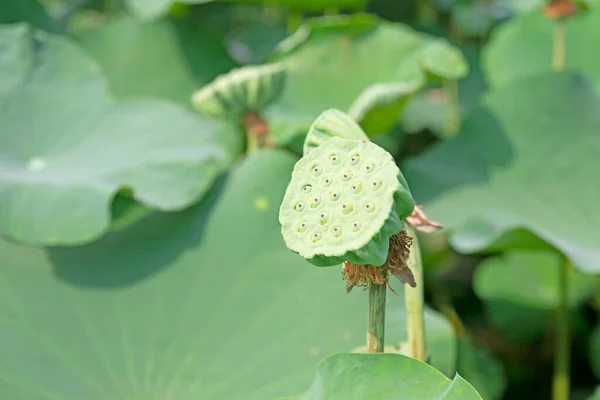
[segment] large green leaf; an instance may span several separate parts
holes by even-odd
[[[495,31],[493,38],[484,51],[483,64],[490,85],[495,88],[504,86],[512,81],[537,75],[552,70],[552,51],[554,21],[544,17],[541,12],[519,15]],[[596,50],[595,44],[600,38],[600,10],[593,10],[566,21],[566,70],[573,71],[582,71],[593,81],[596,87],[600,87],[600,55]]]
[[[137,200],[157,209],[178,210],[196,202],[209,188],[231,159],[216,136],[221,126],[166,103],[156,101],[116,102],[111,98],[97,66],[77,47],[67,39],[30,32],[25,24],[15,24],[0,27],[0,48],[5,49],[0,64],[0,184],[0,233],[18,241],[37,244],[77,244],[95,239],[107,229],[110,222],[110,201],[120,188],[129,188]]]
[[[486,259],[477,268],[473,283],[476,294],[484,301],[492,321],[511,338],[520,339],[536,338],[552,322],[553,315],[559,303],[559,284],[561,256],[555,252],[541,251],[514,251],[503,255]],[[571,308],[576,308],[595,293],[598,281],[571,268],[568,283],[568,303]]]
[[[452,382],[442,374],[423,362],[401,355],[385,354],[369,355],[349,354],[338,354],[329,357],[320,365],[318,373],[312,385],[307,392],[297,398],[299,400],[361,400],[366,399],[389,400],[395,399],[412,400],[472,400],[481,399],[473,387],[457,374]]]
[[[50,17],[39,0],[2,0],[0,3],[0,24],[9,24],[21,22],[27,22],[39,28],[53,32],[59,32],[60,28],[59,24]]]
[[[112,400],[150,399],[205,400],[262,400],[299,392],[309,386],[319,359],[334,352],[349,351],[365,342],[368,294],[357,290],[347,296],[339,269],[316,269],[284,246],[278,221],[278,210],[296,158],[281,150],[260,151],[245,158],[201,203],[179,213],[156,214],[84,247],[46,250],[23,247],[0,240],[0,338],[4,351],[0,353],[0,398],[15,400],[61,399]],[[403,318],[402,298],[389,297],[389,318]],[[404,333],[388,327],[387,343],[398,343]]]
[[[80,39],[81,44],[100,64],[112,90],[120,98],[127,98],[145,96],[162,97],[189,105],[191,94],[199,87],[209,82],[219,74],[227,71],[235,65],[220,40],[208,32],[192,28],[184,22],[163,20],[155,22],[143,23],[128,17],[121,17],[83,35]]]
[[[279,45],[272,59],[288,65],[288,77],[283,95],[266,113],[273,136],[278,140],[284,142],[297,134],[304,133],[323,110],[331,108],[347,111],[352,107],[353,115],[372,118],[371,107],[382,106],[391,107],[394,112],[378,114],[379,124],[390,127],[395,123],[403,104],[402,100],[431,78],[455,79],[464,75],[467,69],[461,54],[442,39],[438,39],[419,33],[404,25],[385,22],[364,14],[360,14],[350,17],[326,17],[310,20],[295,33]],[[385,101],[381,102],[373,95],[381,96]],[[363,104],[366,109],[360,109],[355,104]],[[373,127],[373,120],[367,124]]]
[[[425,203],[428,216],[455,231],[451,243],[464,253],[483,250],[506,233],[518,228],[525,228],[562,251],[581,269],[587,271],[600,271],[600,230],[600,210],[597,206],[600,184],[597,178],[600,174],[600,165],[597,161],[600,148],[597,132],[600,121],[600,100],[588,81],[580,76],[567,73],[557,74],[553,73],[516,82],[484,97],[480,105],[469,115],[460,134],[454,139],[439,144],[415,159],[409,161],[403,169],[416,201]]]

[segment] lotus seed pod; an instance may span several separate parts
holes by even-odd
[[[375,144],[366,140],[350,140],[333,136],[308,153],[297,162],[280,208],[279,218],[285,243],[289,248],[317,266],[332,266],[348,261],[358,264],[383,265],[388,255],[390,237],[402,229],[401,220],[410,215],[414,207],[414,202],[410,193],[401,183],[404,179],[390,154]]]
[[[308,133],[305,139],[303,151],[305,156],[311,151],[322,144],[329,139],[333,137],[339,137],[352,140],[370,140],[367,136],[356,122],[346,114],[336,109],[330,109],[323,112],[314,122],[310,128]]]
[[[247,66],[233,70],[226,74],[218,76],[213,82],[195,92],[192,97],[192,103],[195,108],[202,113],[209,116],[224,118],[242,115],[247,112],[254,111],[260,111],[275,100],[283,90],[285,83],[286,72],[282,64],[269,64],[271,65]]]

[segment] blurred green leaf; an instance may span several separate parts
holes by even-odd
[[[587,400],[600,400],[600,386],[598,387],[597,387],[593,394],[591,396],[587,397]]]
[[[466,379],[478,392],[481,396],[483,400],[494,400],[502,398],[507,384],[505,373],[501,364],[487,348],[478,345],[474,343],[469,339],[465,337],[459,337],[458,343],[457,373]]]
[[[514,251],[503,255],[486,259],[478,267],[475,273],[473,284],[475,292],[485,303],[492,321],[510,338],[532,340],[547,327],[559,302],[559,282],[561,257],[557,252],[537,251]],[[569,278],[568,305],[574,309],[593,295],[597,286],[597,281],[590,276],[572,269]]]
[[[2,0],[0,3],[0,24],[9,24],[21,22],[27,22],[36,27],[42,29],[52,32],[61,32],[61,26],[49,16],[45,8],[40,2],[39,0]]]
[[[142,20],[151,20],[163,16],[169,12],[173,4],[177,3],[188,4],[200,4],[210,2],[215,0],[125,0],[126,5],[133,15]]]
[[[308,391],[296,399],[301,400],[360,400],[367,399],[390,400],[394,399],[417,400],[431,399],[458,400],[482,399],[470,384],[457,374],[452,382],[433,368],[422,362],[405,356],[392,354],[338,354],[329,357],[320,365],[317,376]]]
[[[108,235],[93,244],[77,248],[35,249],[0,240],[0,320],[0,340],[6,350],[0,353],[0,393],[10,400],[75,399],[98,400],[160,399],[195,400],[262,400],[299,392],[309,386],[319,359],[334,352],[349,351],[364,343],[368,303],[366,292],[356,291],[347,296],[338,268],[316,269],[284,246],[277,211],[297,158],[282,150],[267,150],[249,155],[215,186],[203,202],[179,213],[153,214],[141,222]],[[388,311],[391,319],[405,320],[400,299],[390,296]],[[393,322],[388,328],[387,337],[390,343],[398,342],[403,334]],[[449,383],[436,373],[436,381],[445,386]],[[432,327],[434,342],[441,329]],[[447,352],[440,340],[437,349]]]
[[[552,50],[554,21],[544,17],[541,12],[521,15],[504,24],[495,31],[490,42],[483,51],[483,66],[489,85],[494,88],[502,87],[513,81],[535,76],[552,70]],[[566,23],[566,45],[565,70],[570,71],[583,71],[596,86],[600,88],[600,54],[596,50],[595,44],[600,37],[600,10],[596,9],[584,14],[568,19]]]
[[[109,82],[112,91],[120,98],[127,98],[147,96],[162,97],[190,106],[191,94],[199,87],[209,82],[219,74],[230,70],[235,64],[226,51],[220,39],[206,32],[192,28],[184,22],[163,20],[155,22],[143,23],[127,17],[121,17],[83,35],[80,39],[81,44],[99,63]]]
[[[9,128],[0,130],[0,157],[3,173],[0,177],[0,233],[21,242],[36,244],[79,244],[98,238],[110,225],[110,201],[121,187],[131,188],[135,198],[146,205],[163,210],[179,210],[199,200],[233,158],[222,146],[223,139],[215,136],[222,126],[187,112],[172,105],[156,101],[114,102],[97,67],[84,52],[68,40],[39,32],[32,33],[25,24],[0,26],[0,47],[5,55],[0,62],[0,126]]]
[[[451,15],[452,24],[463,34],[467,36],[484,36],[492,27],[494,23],[494,19],[491,14],[489,9],[491,5],[489,2],[472,1],[464,4],[457,4],[452,8]]]
[[[596,204],[600,187],[596,177],[600,175],[600,164],[596,162],[600,149],[600,143],[597,139],[597,128],[600,124],[600,100],[587,80],[578,75],[564,73],[538,76],[519,81],[484,97],[478,107],[469,115],[458,137],[441,143],[409,162],[403,168],[417,202],[425,204],[425,210],[430,218],[443,224],[455,233],[452,237],[453,246],[463,252],[474,252],[484,250],[504,234],[518,228],[526,229],[565,253],[583,271],[600,271],[600,251],[597,245],[600,241],[600,212]]]
[[[295,135],[305,133],[312,122],[324,109],[333,108],[347,111],[356,99],[375,85],[382,87],[388,86],[392,89],[400,83],[410,83],[419,87],[428,80],[441,76],[452,79],[462,76],[467,69],[461,54],[442,39],[438,39],[419,33],[404,25],[385,22],[363,13],[352,16],[332,16],[309,20],[294,34],[279,45],[272,60],[284,62],[288,67],[288,80],[282,97],[266,113],[273,137],[280,142],[286,142]],[[396,122],[399,110],[394,113],[381,113],[379,123],[385,126]],[[355,110],[357,115],[371,115],[368,108],[360,111]],[[376,100],[365,102],[366,106],[376,106],[380,103]],[[406,92],[398,91],[397,101],[406,96]],[[388,96],[388,91],[381,90],[381,96]],[[385,101],[387,105],[395,102]]]

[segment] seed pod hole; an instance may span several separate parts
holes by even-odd
[[[324,177],[322,181],[322,185],[325,187],[329,187],[333,182],[333,179],[330,177]]]
[[[350,202],[344,202],[341,206],[341,211],[343,215],[345,215],[350,214],[353,210],[353,204]]]
[[[306,194],[310,193],[312,190],[312,186],[309,184],[307,184],[302,187],[302,192]]]
[[[364,211],[368,213],[372,213],[375,209],[375,204],[371,201],[367,202],[366,202],[363,207]]]
[[[363,185],[362,183],[358,182],[357,182],[352,185],[351,190],[353,194],[358,194],[362,191]]]
[[[329,213],[325,212],[321,212],[319,216],[319,224],[324,225],[329,221],[330,217],[329,218]]]
[[[358,165],[360,161],[360,157],[359,154],[354,154],[350,159],[350,164],[354,166]]]
[[[331,191],[329,194],[329,199],[332,201],[337,201],[340,199],[341,195],[340,191],[334,190],[336,191]]]
[[[298,225],[298,232],[302,233],[306,231],[308,226],[308,225],[307,221],[301,221]]]
[[[300,201],[294,206],[294,210],[300,212],[304,211],[306,206],[304,202]]]
[[[313,242],[317,242],[318,241],[322,238],[322,234],[320,232],[316,232],[312,234],[311,238]]]
[[[373,172],[374,168],[375,170],[375,164],[371,162],[366,164],[365,163],[364,168],[363,166],[364,172],[369,173]]]
[[[358,221],[353,221],[351,225],[351,227],[352,231],[357,232],[361,227],[361,223]]]
[[[313,198],[310,205],[311,208],[315,208],[318,207],[321,203],[321,197],[319,196],[317,196]]]
[[[342,228],[338,226],[337,226],[333,228],[332,229],[332,234],[334,237],[338,237],[341,236],[342,232]]]
[[[377,179],[372,181],[371,186],[372,190],[375,191],[379,190],[382,186],[383,185],[383,181],[381,179]]]
[[[343,172],[340,177],[341,181],[346,182],[347,182],[352,178],[353,174],[353,172],[349,170],[347,170]]]
[[[341,162],[341,157],[335,153],[332,153],[329,158],[331,164],[335,165],[339,165]]]
[[[321,165],[316,164],[311,167],[311,171],[312,175],[316,177],[321,175],[323,173],[323,169]]]

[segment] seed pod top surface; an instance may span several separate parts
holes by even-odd
[[[320,114],[318,118],[313,122],[305,139],[303,153],[305,156],[311,151],[321,145],[330,138],[335,136],[353,140],[370,140],[360,126],[349,116],[341,111],[336,109],[329,109]]]
[[[387,257],[389,237],[401,230],[401,219],[412,211],[413,203],[410,194],[399,181],[400,172],[391,155],[375,144],[366,140],[350,140],[332,137],[303,157],[296,164],[281,206],[279,216],[284,239],[288,247],[316,265],[323,266],[335,265],[346,260],[361,264],[382,265]]]
[[[286,70],[282,64],[267,64],[269,65],[250,66],[234,69],[227,73],[219,76],[212,82],[194,93],[192,97],[192,104],[199,111],[206,115],[216,117],[228,117],[234,115],[239,115],[251,111],[260,111],[275,100],[283,90],[285,84]]]

